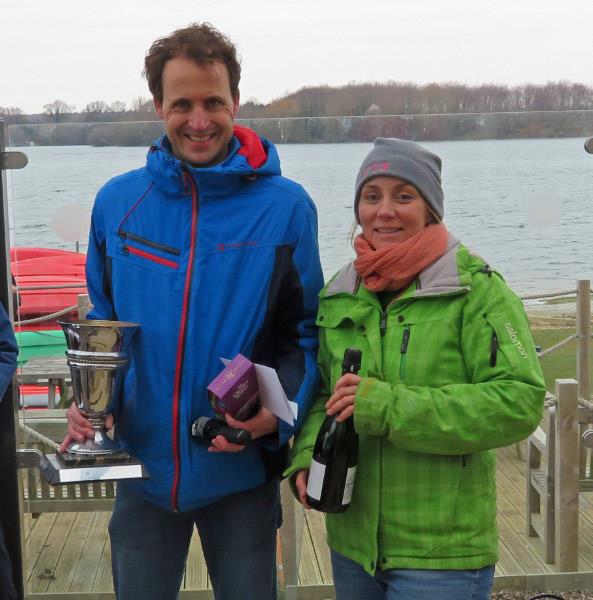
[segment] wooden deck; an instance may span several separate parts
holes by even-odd
[[[69,593],[71,599],[82,593],[94,593],[93,599],[106,599],[111,597],[112,587],[109,544],[107,526],[110,514],[106,512],[84,513],[46,513],[34,519],[27,513],[25,528],[29,593],[31,598],[58,598],[59,594]],[[500,533],[500,559],[496,567],[496,589],[508,588],[525,589],[525,575],[539,575],[544,577],[530,579],[538,582],[550,581],[548,576],[557,572],[554,565],[543,562],[542,540],[535,538],[528,538],[525,533],[525,464],[516,457],[514,447],[499,450],[498,467],[498,517]],[[325,541],[325,529],[323,515],[309,510],[301,522],[302,538],[299,567],[299,585],[310,592],[296,591],[292,598],[333,598],[331,586],[332,580],[329,554]],[[580,494],[579,571],[593,573],[593,494]],[[208,592],[192,594],[189,590],[205,590],[210,587],[198,538],[194,535],[182,589],[188,591],[180,598],[209,598]],[[583,579],[574,576],[565,581],[575,581],[575,587],[569,586],[563,589],[583,588]],[[283,569],[279,568],[279,581],[283,579]],[[279,552],[280,568],[283,558]],[[539,589],[532,584],[529,589]]]

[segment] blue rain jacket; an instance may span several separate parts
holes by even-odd
[[[112,179],[99,191],[93,210],[87,262],[88,289],[94,308],[88,318],[115,319],[141,324],[132,342],[130,365],[119,400],[113,408],[117,439],[149,470],[151,479],[126,483],[147,500],[167,509],[187,512],[230,494],[252,488],[279,474],[284,466],[288,441],[308,411],[316,385],[317,333],[315,323],[318,293],[322,285],[317,239],[317,218],[314,204],[301,186],[281,176],[279,158],[273,145],[247,128],[236,127],[227,159],[208,168],[193,168],[173,157],[168,139],[163,137],[149,149],[146,166]],[[299,405],[299,418],[293,427],[280,420],[278,435],[260,439],[240,453],[208,453],[206,444],[193,439],[190,434],[191,423],[200,416],[214,416],[205,388],[222,369],[221,357],[232,358],[238,353],[276,369],[288,397]]]
[[[11,322],[2,304],[0,304],[0,403],[15,372],[17,365],[18,348]]]

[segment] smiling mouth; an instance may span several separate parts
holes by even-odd
[[[202,135],[185,134],[185,137],[194,143],[203,143],[207,142],[214,137],[214,133]]]
[[[395,233],[403,231],[403,228],[375,228],[375,231],[379,233]]]

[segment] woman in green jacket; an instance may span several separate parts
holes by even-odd
[[[354,241],[357,258],[334,276],[321,293],[317,322],[320,333],[319,364],[322,382],[320,393],[293,448],[293,462],[285,474],[291,476],[300,501],[306,506],[306,486],[315,438],[325,414],[339,414],[339,421],[352,416],[359,439],[359,457],[351,505],[345,513],[327,515],[328,542],[331,552],[337,600],[428,600],[486,600],[490,594],[497,555],[495,449],[522,440],[536,428],[542,414],[545,385],[522,304],[496,272],[448,233],[444,225],[440,158],[413,142],[379,138],[363,163],[357,178],[354,211],[362,232]],[[341,360],[348,346],[362,350],[361,373],[341,376]]]

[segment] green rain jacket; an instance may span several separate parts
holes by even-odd
[[[325,415],[324,405],[341,374],[341,364],[345,348],[358,347],[362,352],[361,380],[356,392],[354,420],[359,437],[359,456],[352,502],[346,513],[326,515],[329,546],[363,566],[368,573],[395,568],[430,569],[477,569],[497,562],[495,455],[493,449],[522,440],[536,428],[542,415],[545,385],[522,303],[495,272],[450,235],[446,254],[419,274],[415,282],[383,310],[377,296],[362,285],[351,263],[336,275],[321,292],[317,323],[320,329],[319,365],[322,379],[319,395],[293,447],[293,461],[285,476],[310,466],[314,440]]]

